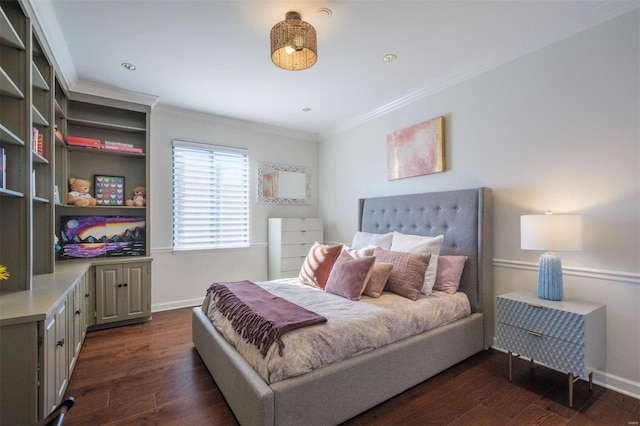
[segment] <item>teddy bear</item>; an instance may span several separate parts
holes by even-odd
[[[96,199],[91,196],[89,192],[91,185],[90,181],[84,179],[76,178],[69,178],[69,184],[70,190],[67,196],[67,203],[75,205],[81,207],[92,206],[96,206]]]
[[[128,206],[146,206],[146,189],[143,187],[135,187],[133,190],[133,195],[132,199],[126,200],[125,204]]]

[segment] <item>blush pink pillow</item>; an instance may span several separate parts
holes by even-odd
[[[376,258],[371,256],[360,258],[354,258],[348,252],[343,251],[336,261],[331,272],[325,287],[325,292],[335,294],[351,300],[359,300],[369,279]]]
[[[462,273],[467,257],[467,256],[441,256],[438,259],[438,265],[436,279],[433,289],[443,291],[453,295],[458,290]]]
[[[374,252],[374,255],[379,262],[387,262],[393,264],[393,268],[387,282],[385,289],[412,300],[417,300],[420,294],[424,281],[425,272],[429,264],[431,254],[417,254],[387,250],[377,247]]]
[[[342,245],[330,246],[315,242],[309,251],[300,270],[299,279],[301,282],[315,287],[324,288],[328,279],[335,262],[342,250]]]

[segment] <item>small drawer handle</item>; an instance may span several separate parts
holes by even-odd
[[[57,342],[56,345],[57,346],[63,347],[65,342],[64,338],[63,338]]]
[[[537,337],[543,337],[543,334],[539,332],[528,330],[528,334],[530,334]]]
[[[532,307],[537,308],[543,308],[544,306],[542,305],[528,302],[527,304]]]

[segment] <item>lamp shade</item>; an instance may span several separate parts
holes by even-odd
[[[306,69],[314,65],[317,60],[317,39],[315,27],[306,22],[302,21],[300,13],[291,11],[286,14],[286,19],[273,26],[270,33],[271,49],[271,58],[273,63],[277,66],[286,70],[296,71]]]
[[[525,215],[521,216],[521,248],[528,250],[563,251],[580,251],[582,248],[582,219],[580,215],[567,215],[545,214],[543,215]]]

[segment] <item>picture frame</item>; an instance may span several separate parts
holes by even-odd
[[[96,202],[96,206],[124,206],[125,192],[125,178],[122,176],[116,176],[97,174],[94,177],[94,187]]]
[[[444,116],[440,116],[388,134],[386,139],[387,149],[387,181],[437,173],[445,171],[444,134]]]

